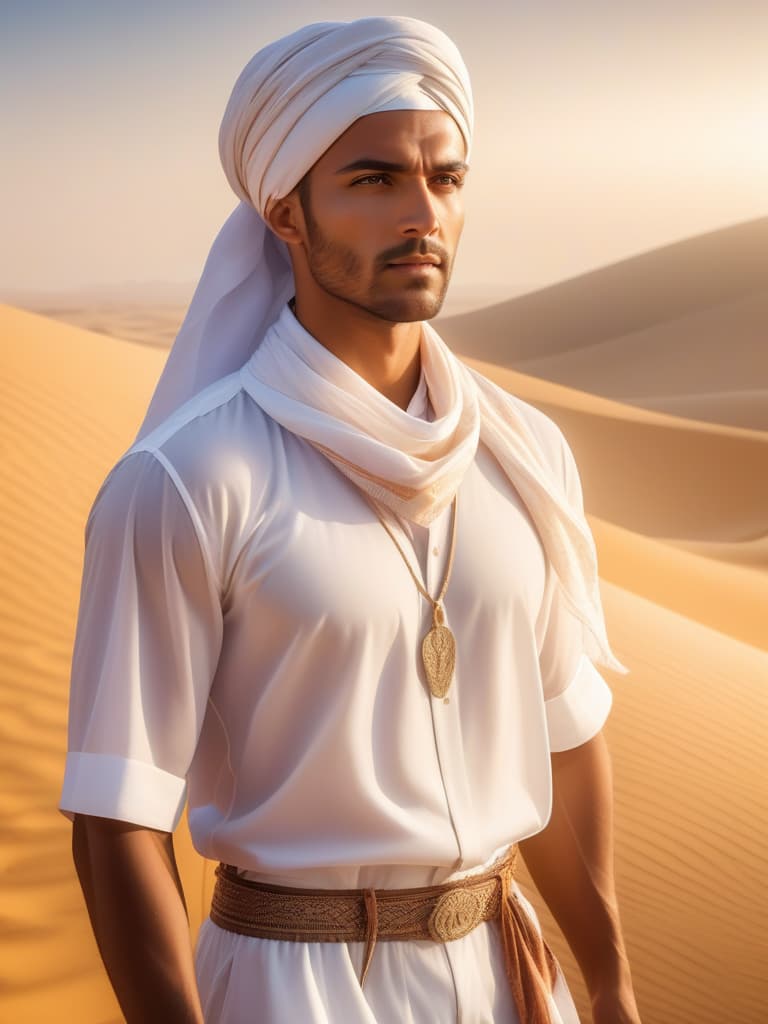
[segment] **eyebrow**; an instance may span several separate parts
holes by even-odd
[[[334,173],[341,174],[364,170],[383,171],[398,173],[407,173],[409,168],[405,165],[387,161],[374,157],[362,157],[339,169]],[[469,170],[469,166],[466,162],[458,160],[441,163],[431,169],[433,173],[460,172],[465,172]]]

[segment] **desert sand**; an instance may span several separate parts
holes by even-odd
[[[624,925],[644,1024],[757,1024],[766,1018],[764,877],[767,801],[763,767],[768,697],[768,631],[764,626],[768,594],[768,434],[740,425],[715,425],[641,408],[488,364],[488,350],[474,353],[494,380],[552,414],[572,443],[582,472],[586,503],[598,546],[609,634],[630,676],[609,676],[615,704],[606,729],[614,761],[617,878]],[[105,336],[8,306],[0,308],[2,367],[0,521],[0,656],[4,669],[0,682],[0,822],[0,1019],[19,1024],[110,1024],[121,1020],[95,949],[70,857],[70,826],[56,810],[66,742],[67,675],[78,600],[83,530],[88,508],[107,469],[131,441],[166,354],[160,348]],[[195,855],[183,826],[177,838],[194,933],[207,907],[213,867]],[[585,1023],[589,1020],[584,989],[572,958],[541,902],[527,885],[569,978]],[[717,300],[737,301],[737,271],[722,287]],[[685,314],[694,315],[695,295],[688,296]],[[740,384],[753,386],[749,366]]]

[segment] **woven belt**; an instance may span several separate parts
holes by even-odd
[[[482,873],[434,886],[405,889],[303,889],[256,882],[240,877],[235,866],[218,865],[210,915],[213,922],[225,930],[252,937],[303,942],[362,942],[366,943],[360,980],[363,986],[377,941],[406,941],[416,939],[446,942],[463,937],[481,923],[499,918],[506,971],[521,1024],[550,1024],[547,996],[554,984],[557,968],[555,957],[522,906],[511,885],[518,848],[514,845],[506,855]]]

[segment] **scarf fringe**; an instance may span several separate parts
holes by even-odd
[[[502,909],[500,917],[502,943],[506,973],[516,1007],[519,1020],[524,1024],[551,1024],[550,1000],[557,974],[557,962],[550,948],[531,921],[511,888],[511,877],[506,873],[502,879]]]

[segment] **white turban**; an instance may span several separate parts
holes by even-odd
[[[177,336],[138,436],[144,436],[191,396],[244,364],[295,289],[287,246],[270,231],[263,218],[275,201],[289,193],[335,140],[361,116],[390,109],[434,109],[450,113],[462,133],[469,154],[473,123],[473,109],[469,76],[456,45],[440,30],[422,21],[404,17],[374,17],[347,23],[321,23],[307,26],[262,48],[246,65],[236,83],[224,113],[219,136],[219,153],[228,181],[241,201],[216,236],[183,324]]]

